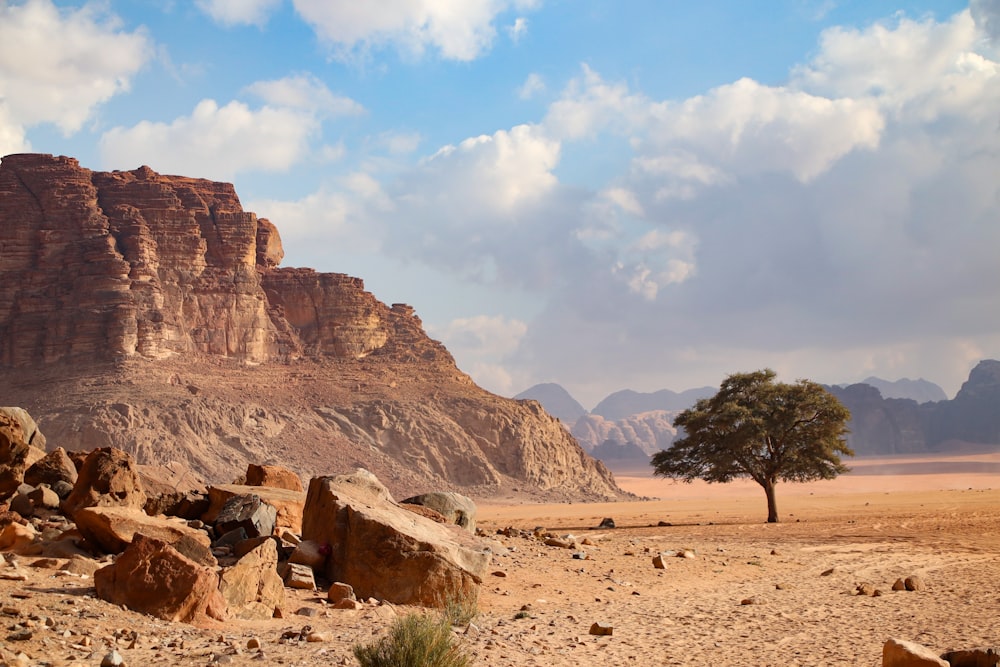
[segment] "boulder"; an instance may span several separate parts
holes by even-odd
[[[276,509],[265,502],[256,494],[243,494],[230,497],[223,506],[215,520],[215,526],[218,533],[223,534],[239,528],[244,529],[248,538],[272,535],[275,529]]]
[[[72,492],[61,504],[62,511],[73,519],[78,510],[88,507],[130,507],[142,509],[147,499],[138,471],[131,456],[124,451],[114,448],[100,448],[92,451],[86,458],[81,468]]]
[[[24,473],[24,482],[36,486],[44,483],[51,487],[61,480],[72,485],[78,480],[78,473],[76,467],[64,449],[60,447],[53,450],[29,467]]]
[[[392,498],[387,489],[368,471],[360,469],[349,475],[315,478],[310,481],[303,518],[302,538],[331,545],[331,552],[324,571],[328,580],[350,584],[360,598],[376,598],[394,603],[439,607],[452,603],[477,598],[479,585],[490,563],[490,555],[478,539],[459,527],[437,523],[402,509]]]
[[[289,469],[280,466],[249,464],[246,475],[246,486],[259,486],[285,489],[297,492],[304,493],[304,488],[298,475]]]
[[[147,514],[153,515],[160,514],[178,517],[188,520],[200,519],[208,510],[210,505],[207,493],[195,491],[170,491],[148,497],[144,508]]]
[[[21,427],[25,443],[44,453],[46,449],[46,439],[39,429],[35,421],[25,409],[18,407],[0,407],[0,414],[8,416],[18,421]]]
[[[112,565],[107,566],[94,573],[94,584],[98,598],[171,622],[206,623],[209,619],[226,620],[225,601],[219,589],[219,578],[215,572],[189,559],[165,542],[139,534]]]
[[[469,497],[453,492],[433,492],[415,496],[405,499],[401,503],[423,506],[434,510],[443,515],[448,522],[462,527],[471,533],[475,534],[476,524],[476,505]]]
[[[0,532],[0,551],[11,551],[18,554],[24,554],[34,551],[36,533],[31,525],[24,525],[20,523],[14,522],[6,524]]]
[[[891,638],[883,644],[882,667],[949,667],[949,663],[941,659],[925,646],[909,641]]]
[[[160,540],[173,545],[185,538],[203,546],[204,552],[208,552],[211,541],[205,532],[191,528],[181,521],[160,516],[150,516],[140,509],[124,507],[91,507],[80,509],[76,514],[75,520],[80,533],[90,543],[108,553],[122,553],[133,540],[137,533]],[[203,561],[205,557],[201,556],[193,560]]]
[[[284,601],[284,584],[277,572],[278,554],[275,540],[267,539],[241,557],[235,565],[221,570],[219,589],[229,608],[230,616],[242,619],[269,619],[273,617],[275,609],[280,607]]]
[[[252,494],[257,496],[265,503],[276,509],[275,532],[280,533],[287,529],[296,534],[301,533],[303,510],[307,494],[290,490],[270,487],[258,487],[243,485],[216,485],[208,488],[209,502],[209,508],[201,518],[207,523],[214,524],[222,508],[231,497],[239,495]]]
[[[25,470],[29,467],[29,448],[21,423],[16,417],[0,411],[0,497],[7,497],[14,493],[23,482]]]

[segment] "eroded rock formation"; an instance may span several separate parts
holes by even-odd
[[[280,463],[308,477],[340,472],[361,464],[379,475],[395,493],[410,494],[454,484],[471,493],[538,492],[567,497],[610,497],[620,494],[607,470],[588,456],[537,403],[509,401],[479,389],[456,365],[444,346],[428,337],[412,308],[404,304],[386,305],[367,292],[359,278],[298,268],[279,268],[284,253],[276,226],[243,210],[232,184],[158,174],[145,166],[131,171],[94,172],[65,157],[21,153],[0,161],[0,363],[9,379],[0,390],[0,402],[27,407],[39,419],[51,445],[77,451],[113,446],[131,453],[140,464],[183,464],[213,482],[231,481],[251,462]]]

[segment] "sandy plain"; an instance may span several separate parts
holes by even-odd
[[[482,587],[477,617],[454,631],[475,665],[570,667],[593,665],[880,665],[882,644],[891,637],[915,641],[937,651],[1000,644],[1000,452],[975,452],[952,456],[853,460],[852,473],[830,481],[778,486],[779,524],[767,524],[763,490],[749,481],[724,485],[686,484],[651,478],[646,470],[618,471],[620,486],[650,500],[618,503],[500,504],[479,499],[479,526],[489,535],[497,554]],[[94,599],[90,580],[65,576],[24,556],[15,566],[0,567],[0,611],[8,634],[0,634],[0,650],[8,659],[21,652],[24,665],[98,665],[108,652],[116,649],[128,665],[355,665],[351,646],[378,638],[396,616],[415,610],[374,603],[349,611],[331,609],[318,593],[289,591],[285,618],[201,628],[162,622]],[[547,547],[533,535],[536,528],[575,541],[574,548]],[[892,591],[894,581],[909,576],[919,576],[927,586],[921,591]],[[687,551],[695,557],[667,556],[663,570],[652,565],[656,554]],[[879,596],[856,595],[857,586],[866,582],[881,591]],[[614,628],[611,635],[589,634],[594,622]],[[613,518],[615,529],[597,528],[603,518]],[[305,641],[306,625],[318,641]]]

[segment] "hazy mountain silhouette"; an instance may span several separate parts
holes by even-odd
[[[515,400],[529,399],[539,401],[549,414],[558,418],[570,428],[580,417],[587,414],[587,410],[560,385],[555,383],[541,383],[533,386],[514,396]]]
[[[948,398],[944,391],[939,385],[921,378],[916,380],[905,378],[894,381],[885,380],[874,376],[870,376],[861,382],[878,389],[884,398],[911,399],[919,403],[948,400]]]

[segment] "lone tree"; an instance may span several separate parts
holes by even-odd
[[[749,477],[763,487],[767,498],[769,523],[779,522],[774,489],[779,480],[801,482],[819,479],[832,479],[849,469],[841,463],[840,455],[853,456],[845,441],[850,413],[835,397],[814,381],[800,380],[792,384],[775,382],[775,372],[768,368],[757,372],[732,374],[725,379],[714,397],[698,400],[694,406],[680,413],[673,422],[674,426],[685,430],[685,435],[674,442],[670,448],[656,453],[651,460],[655,475],[691,482],[697,478],[710,482],[728,482],[737,477]]]

